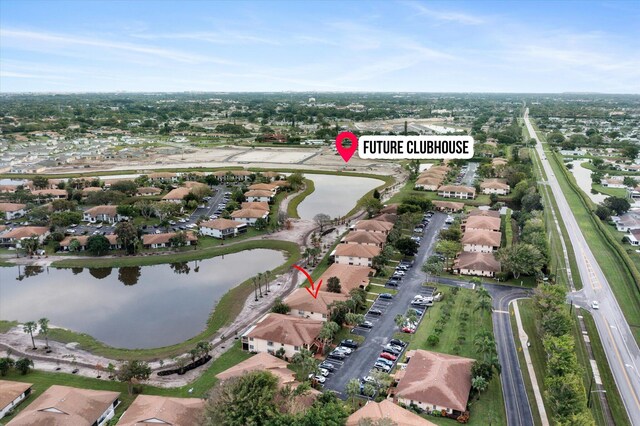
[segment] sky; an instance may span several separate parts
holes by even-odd
[[[539,93],[572,92],[640,93],[640,1],[579,1],[499,1],[320,1],[113,1],[0,0],[0,92],[66,92],[275,91],[494,92]]]

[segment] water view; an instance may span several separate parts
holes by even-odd
[[[312,219],[317,213],[326,213],[332,218],[342,216],[349,212],[363,195],[375,188],[381,185],[383,181],[377,179],[357,177],[350,177],[333,175],[305,174],[306,177],[314,181],[315,191],[307,197],[302,202],[298,207],[299,216],[304,219]]]
[[[199,261],[139,267],[81,269],[63,269],[36,267],[0,267],[0,319],[26,321],[47,317],[53,325],[88,334],[110,346],[122,348],[153,348],[179,343],[196,335],[203,330],[214,306],[228,290],[258,273],[273,269],[285,262],[285,255],[279,251],[264,249],[255,249]]]
[[[591,191],[592,180],[591,177],[592,171],[583,167],[582,168],[582,163],[586,161],[582,159],[569,162],[568,164],[572,164],[572,168],[570,171],[575,176],[576,182],[580,189],[588,195],[594,203],[600,203],[608,196],[603,194],[592,194]]]

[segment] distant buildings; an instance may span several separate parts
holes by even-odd
[[[483,194],[487,194],[506,195],[510,192],[510,187],[505,179],[485,179],[480,185],[481,190]]]
[[[471,199],[474,199],[476,195],[476,191],[475,188],[469,186],[455,185],[446,185],[438,187],[438,196],[445,198]]]
[[[380,254],[381,248],[377,246],[357,244],[338,244],[334,253],[336,263],[343,265],[350,265],[372,267],[372,262],[374,257]]]
[[[332,303],[338,301],[347,301],[350,297],[344,294],[325,291],[319,291],[317,298],[311,297],[308,291],[303,288],[298,288],[290,295],[282,301],[291,308],[290,315],[320,321],[328,321],[329,311],[328,306]],[[324,280],[322,285],[325,289],[328,283]]]
[[[247,231],[247,224],[243,222],[220,218],[214,220],[206,221],[200,223],[200,233],[205,236],[209,236],[220,239],[230,238]]]
[[[117,206],[113,205],[99,205],[101,206],[96,206],[84,211],[83,214],[83,221],[93,223],[100,222],[104,222],[112,224],[117,222],[125,218],[117,213]]]
[[[16,219],[24,216],[26,212],[26,205],[17,203],[0,203],[0,214],[2,214],[4,220],[8,221]]]

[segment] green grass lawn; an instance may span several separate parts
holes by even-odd
[[[458,289],[456,295],[453,288],[440,286],[436,292],[443,292],[443,300],[435,303],[433,307],[429,308],[415,334],[396,333],[395,337],[409,342],[408,350],[419,349],[451,354],[475,359],[478,355],[473,343],[475,334],[483,330],[493,331],[491,314],[487,312],[476,311],[475,307],[478,297],[477,292],[466,289]],[[493,425],[506,425],[506,418],[500,380],[497,373],[491,381],[488,389],[480,395],[479,400],[470,402],[470,425],[486,425],[491,417]],[[447,298],[453,300],[450,310],[451,316],[443,327],[438,345],[430,346],[427,342],[428,336],[432,334],[445,307]],[[425,416],[431,421],[440,425],[454,425],[458,424],[455,420]],[[469,316],[466,321],[461,319],[465,314]]]
[[[297,208],[302,201],[309,195],[313,193],[315,190],[314,182],[310,179],[304,178],[305,186],[304,190],[290,200],[287,206],[287,216],[290,218],[299,218]]]
[[[623,188],[616,188],[604,187],[603,185],[599,184],[592,184],[592,188],[598,192],[609,196],[613,196],[617,197],[626,198],[627,196],[627,190]]]
[[[121,382],[91,378],[64,373],[56,373],[34,370],[26,375],[21,375],[12,370],[2,379],[33,383],[33,393],[27,400],[18,406],[17,412],[23,409],[43,392],[52,385],[61,385],[87,389],[116,391],[120,393],[121,404],[116,411],[117,418],[128,408],[136,395],[128,395],[127,385]],[[147,385],[142,385],[141,390],[143,394],[179,397],[207,397],[209,391],[217,382],[215,375],[248,358],[252,355],[241,350],[239,341],[234,346],[211,363],[203,375],[194,381],[184,386],[176,388],[163,388]],[[192,393],[187,392],[192,388]]]
[[[431,191],[415,190],[414,185],[415,181],[410,180],[386,203],[400,203],[405,197],[412,196],[423,197],[432,200],[449,201],[462,202],[469,206],[473,206],[490,205],[490,196],[486,194],[481,194],[472,200],[463,200],[451,198],[438,197],[437,192]]]

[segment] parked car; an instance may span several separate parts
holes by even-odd
[[[383,347],[383,348],[385,352],[387,352],[391,353],[395,355],[399,355],[402,352],[403,348],[403,347],[396,346],[394,345],[388,344]]]
[[[340,342],[340,346],[346,347],[348,348],[355,349],[359,347],[358,343],[351,339],[345,339]]]
[[[407,344],[407,342],[397,339],[391,339],[389,342],[390,344],[398,346],[405,347]]]
[[[331,358],[340,360],[344,360],[346,358],[346,354],[342,352],[336,352],[334,351],[330,353],[329,352],[328,357]]]
[[[424,313],[424,311],[417,309],[413,309],[413,310],[420,318]]]
[[[313,373],[308,376],[310,380],[311,379],[314,380],[319,383],[323,384],[326,382],[326,378],[320,375],[314,375]]]
[[[384,358],[391,361],[395,361],[397,358],[398,357],[388,352],[382,352],[380,355],[381,358]]]
[[[341,346],[339,346],[335,348],[334,351],[338,351],[347,354],[345,355],[350,355],[353,351],[353,349],[347,347]]]
[[[396,272],[395,270],[394,275],[398,275],[403,277],[407,274],[406,273],[405,271],[396,269]]]
[[[391,279],[387,281],[386,285],[392,287],[398,287],[398,286],[400,282],[399,280]]]
[[[379,298],[384,299],[393,299],[393,295],[389,293],[383,293],[379,295]]]
[[[319,368],[321,368],[330,371],[334,371],[336,367],[331,363],[326,361],[323,361],[323,362],[319,364]]]
[[[323,368],[319,368],[318,371],[320,374],[321,375],[325,377],[329,375],[329,370]]]
[[[415,233],[421,233],[425,230],[421,227],[415,227],[413,231]]]
[[[374,369],[380,370],[384,372],[389,372],[391,369],[391,367],[386,364],[380,362],[376,362],[374,365]]]
[[[381,357],[379,357],[376,361],[376,363],[382,363],[389,366],[389,367],[393,367],[394,363],[394,362],[385,358]]]
[[[370,309],[367,314],[379,316],[383,314],[383,312],[381,310],[377,309]]]
[[[406,326],[402,328],[402,332],[410,334],[412,334],[416,331],[414,330],[416,329]]]
[[[365,321],[358,325],[358,326],[362,328],[366,328],[371,329],[373,327],[373,323],[369,321]]]

